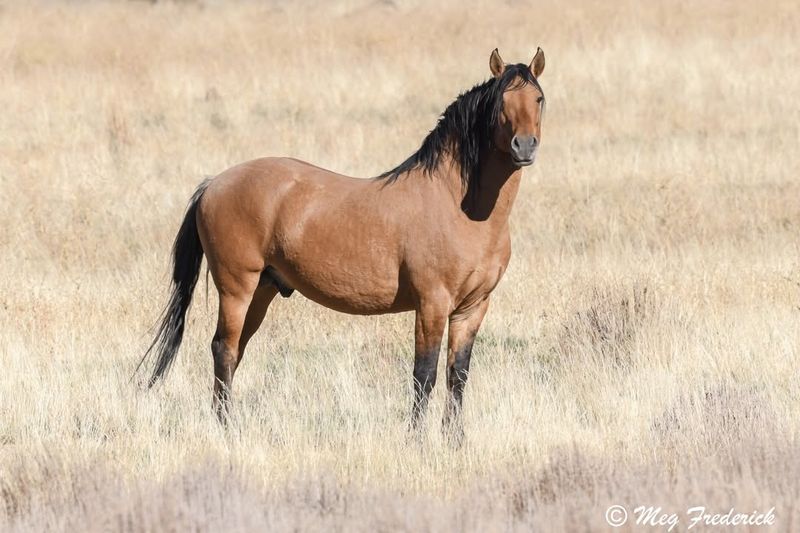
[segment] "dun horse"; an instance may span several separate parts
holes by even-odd
[[[411,414],[412,425],[417,426],[437,379],[437,363],[445,328],[449,327],[446,370],[448,397],[443,426],[461,436],[460,414],[473,343],[486,312],[492,292],[505,272],[510,256],[509,216],[519,187],[523,168],[535,162],[545,101],[538,80],[546,61],[540,48],[529,65],[504,63],[496,49],[489,58],[492,78],[462,94],[447,107],[416,153],[392,170],[372,179],[349,178],[295,159],[265,158],[242,163],[201,184],[193,196],[173,247],[172,293],[156,336],[143,360],[157,353],[150,386],[169,370],[182,340],[187,312],[205,254],[219,297],[218,325],[211,344],[214,364],[214,407],[224,421],[230,398],[233,377],[248,344],[277,294],[287,298],[296,290],[311,300],[340,312],[365,315],[415,311],[414,395]]]

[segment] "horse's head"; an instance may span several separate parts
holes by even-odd
[[[490,59],[490,69],[503,93],[501,107],[498,111],[493,141],[495,146],[504,152],[509,153],[514,164],[520,167],[531,165],[535,159],[541,136],[541,124],[545,103],[543,92],[537,80],[544,69],[545,59],[543,51],[539,48],[529,65],[505,65],[496,48],[492,53]]]

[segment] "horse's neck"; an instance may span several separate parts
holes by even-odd
[[[450,186],[459,191],[460,208],[472,221],[487,221],[489,227],[495,230],[506,230],[509,217],[518,191],[522,173],[521,169],[512,164],[508,155],[492,148],[484,157],[477,183],[470,183],[465,192],[457,168],[453,166],[448,179]]]

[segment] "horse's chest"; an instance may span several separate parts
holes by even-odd
[[[468,272],[464,281],[464,287],[468,293],[475,291],[489,293],[496,287],[505,272],[508,262],[499,257],[474,265]]]
[[[503,277],[510,259],[510,247],[500,247],[499,249],[470,258],[466,258],[455,268],[458,273],[454,280],[457,285],[456,291],[463,299],[474,298],[480,298],[487,295],[493,291]]]

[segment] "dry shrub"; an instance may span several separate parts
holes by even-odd
[[[779,434],[778,417],[765,390],[753,386],[745,387],[731,383],[724,383],[682,394],[669,405],[662,414],[653,420],[651,428],[658,442],[674,449],[685,449],[687,439],[698,448],[707,453],[731,443],[755,438],[765,434]]]
[[[580,359],[593,358],[610,364],[617,369],[627,369],[634,363],[634,353],[637,341],[644,332],[656,325],[662,316],[662,302],[647,285],[637,283],[627,287],[605,288],[593,288],[582,307],[563,320],[555,334],[554,353],[557,358],[570,362]]]

